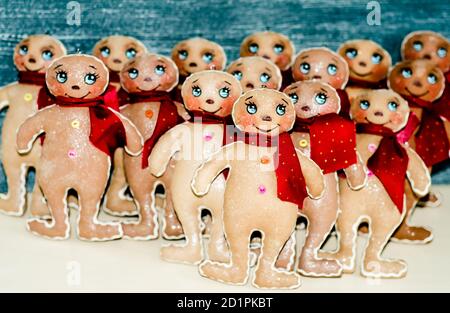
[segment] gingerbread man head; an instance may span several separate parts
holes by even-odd
[[[363,81],[371,83],[382,81],[387,77],[389,69],[392,63],[392,60],[390,55],[385,49],[375,42],[370,40],[352,40],[346,42],[339,47],[338,52],[345,59],[349,66],[351,80]]]
[[[102,39],[96,43],[93,49],[93,55],[103,61],[109,70],[113,72],[120,72],[125,64],[131,59],[133,59],[138,55],[147,51],[147,50],[143,43],[135,38],[126,36],[117,35],[113,35]]]
[[[47,35],[33,35],[24,39],[15,46],[13,60],[18,71],[28,71],[32,72],[45,73],[50,64],[56,59],[66,54],[66,50],[63,44],[55,38]]]
[[[323,115],[331,113],[339,113],[340,109],[340,99],[335,89],[325,83],[314,81],[305,81],[301,82],[297,82],[287,87],[284,91],[291,99],[295,107],[296,117],[303,119],[307,119],[319,115]]]
[[[390,73],[388,83],[389,87],[401,95],[406,96],[410,96],[431,102],[441,97],[445,87],[445,79],[442,72],[431,60],[419,59],[417,60],[408,60],[396,64]]]
[[[222,47],[216,43],[203,38],[196,37],[182,41],[176,44],[172,51],[171,57],[176,64],[179,70],[181,76],[189,76],[190,74],[205,70],[217,70],[221,71],[225,68],[226,60],[226,54]]]
[[[263,32],[257,32],[250,35],[243,40],[240,49],[240,57],[253,56],[258,56],[269,59],[273,62],[283,71],[287,70],[290,66],[292,62],[292,59],[295,53],[295,49],[293,44],[287,36],[274,32],[267,31]]]
[[[190,111],[200,111],[204,113],[217,115],[223,117],[230,115],[233,104],[242,93],[242,89],[238,80],[229,73],[212,70],[207,71],[203,71],[190,75],[184,83],[183,83],[181,92],[185,107]]]
[[[235,124],[239,130],[253,134],[258,134],[266,136],[275,136],[288,131],[293,127],[295,120],[295,113],[294,106],[287,95],[278,91],[270,89],[254,89],[243,94],[236,102],[233,107],[232,117]]]
[[[134,59],[126,63],[120,74],[121,85],[128,93],[136,93],[150,91],[171,91],[178,83],[178,69],[173,61],[169,58],[156,54],[145,53],[138,56]]]
[[[79,54],[72,54],[57,59],[51,64],[46,73],[46,83],[49,90],[54,96],[79,99],[92,99],[98,97],[103,94],[107,87],[109,82],[109,72],[103,62],[94,56]]]
[[[359,95],[351,101],[351,114],[356,123],[371,123],[389,128],[396,132],[400,130],[406,125],[410,110],[407,101],[402,98],[399,94],[389,89],[378,89],[376,90],[367,90],[363,93]]]
[[[266,88],[279,90],[282,82],[282,78],[280,70],[274,63],[267,59],[256,56],[254,57],[243,57],[238,59],[230,64],[227,70],[227,72],[231,74],[239,80],[244,92],[257,88]]]
[[[427,59],[432,61],[434,63],[445,73],[450,70],[450,43],[448,39],[438,33],[430,31],[418,31],[408,34],[403,40],[401,48],[401,55],[404,60]]]
[[[312,80],[326,83],[337,89],[343,89],[347,84],[349,77],[349,70],[348,65],[340,55],[327,48],[319,47],[321,48],[312,48],[303,50],[296,56],[292,70],[293,77],[295,81],[299,81]]]

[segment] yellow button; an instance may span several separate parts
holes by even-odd
[[[73,120],[71,124],[72,128],[77,129],[79,129],[80,125],[80,124],[79,120],[75,119],[76,120]]]
[[[299,146],[303,148],[307,147],[308,145],[308,141],[304,139],[303,139],[299,141]]]
[[[32,100],[33,98],[32,94],[30,93],[25,93],[24,96],[24,100],[28,102]]]

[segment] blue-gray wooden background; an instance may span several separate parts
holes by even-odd
[[[450,38],[450,0],[417,0],[379,1],[381,8],[381,26],[370,26],[367,22],[367,1],[353,0],[235,0],[222,1],[216,0],[168,0],[164,1],[150,0],[113,0],[105,1],[93,0],[87,1],[83,0],[77,1],[81,6],[81,22],[79,26],[67,24],[67,1],[57,1],[53,0],[37,1],[0,0],[0,86],[16,80],[16,75],[12,60],[12,51],[17,42],[27,35],[35,33],[47,33],[59,37],[68,48],[69,52],[81,51],[89,53],[94,43],[101,37],[113,34],[124,34],[134,36],[143,41],[151,51],[169,55],[172,46],[179,40],[193,36],[204,36],[223,45],[230,61],[238,56],[238,47],[243,38],[249,33],[268,29],[284,33],[290,37],[298,50],[307,47],[323,45],[335,50],[340,43],[349,39],[364,38],[372,39],[382,44],[392,54],[394,61],[398,60],[401,40],[408,33],[414,30],[427,29],[440,32]],[[450,183],[450,165],[445,163],[433,177],[435,183]],[[3,172],[0,172],[0,191],[6,191]]]

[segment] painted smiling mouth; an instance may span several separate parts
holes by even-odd
[[[370,120],[366,117],[365,116],[365,120],[369,123],[383,126],[391,122],[390,119],[388,122],[384,123],[377,123]]]
[[[278,128],[279,127],[281,126],[278,123],[274,128],[267,130],[262,129],[258,127],[254,124],[253,125],[257,130],[262,132],[269,133]]]
[[[89,95],[90,93],[89,91],[88,93],[81,97],[76,97],[70,96],[70,95],[66,93],[65,96],[69,97],[70,98],[83,99]]]
[[[160,84],[159,84],[154,88],[150,89],[146,90],[147,89],[141,89],[140,87],[136,87],[139,91],[146,92],[153,91],[160,87]]]
[[[421,94],[416,94],[412,92],[406,87],[405,86],[405,90],[410,94],[415,97],[421,98],[420,97],[424,96],[429,93],[429,90],[428,90]]]
[[[27,71],[33,72],[37,72],[45,68],[44,67],[44,66],[36,70],[33,70],[29,69],[25,64],[24,67],[25,67]]]
[[[349,70],[358,76],[363,77],[370,75],[371,73],[372,75],[372,71],[371,71],[367,73],[359,73],[351,69]]]
[[[199,109],[202,111],[210,114],[214,114],[216,113],[222,109],[222,107],[219,107],[217,110],[213,111],[209,111],[202,108]]]

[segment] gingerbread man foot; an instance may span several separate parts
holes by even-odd
[[[225,283],[237,285],[246,285],[248,278],[248,267],[229,264],[219,263],[208,260],[199,265],[199,271],[201,275],[210,279]]]
[[[161,249],[160,255],[162,259],[169,262],[189,264],[198,265],[203,259],[202,250],[200,244],[194,245],[184,245],[186,246],[176,245],[172,244],[172,245],[163,246]]]
[[[374,278],[401,278],[405,276],[407,272],[407,266],[405,262],[400,260],[384,260],[379,259],[375,260],[365,260],[361,272],[362,276]]]

